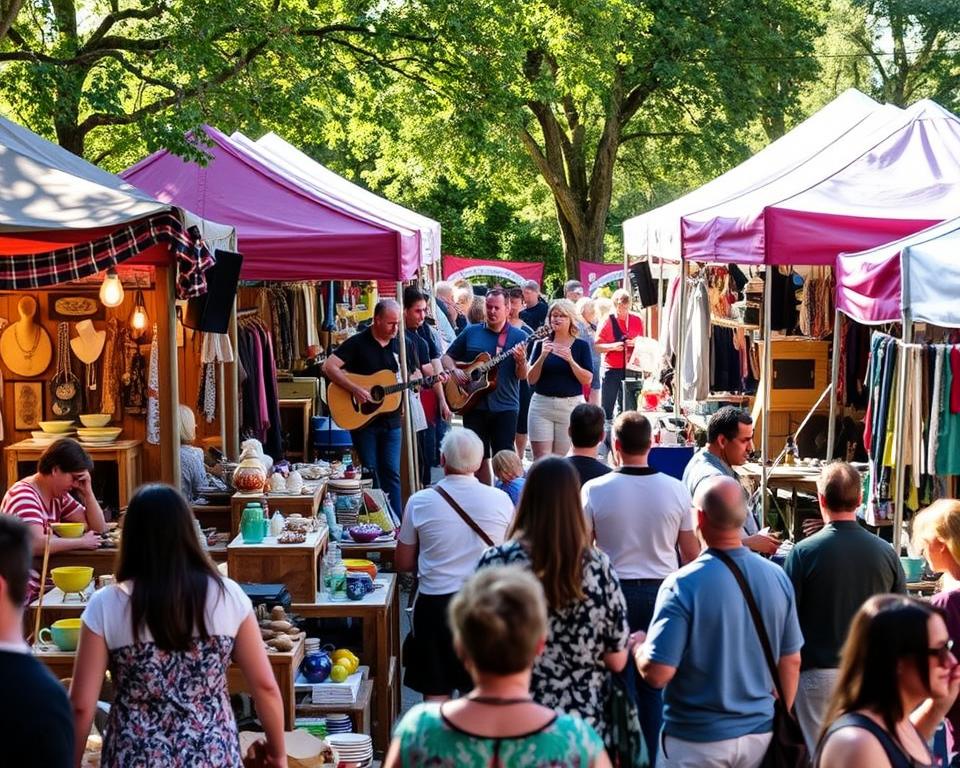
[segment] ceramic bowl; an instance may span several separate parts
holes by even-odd
[[[72,420],[54,420],[52,421],[39,421],[39,425],[44,432],[50,434],[61,434],[70,431],[74,423]]]
[[[378,525],[366,523],[348,528],[349,535],[355,542],[362,543],[369,543],[383,535],[383,529]]]
[[[78,538],[82,536],[85,530],[85,524],[81,522],[62,522],[58,523],[54,523],[50,526],[56,535],[63,538]]]
[[[53,568],[50,572],[54,584],[65,593],[74,593],[83,592],[91,582],[93,577],[93,568],[86,566],[60,566],[62,567]]]
[[[923,573],[923,569],[925,561],[922,557],[899,557],[907,582],[917,582],[921,580]]]
[[[112,414],[106,413],[101,413],[97,414],[81,414],[79,418],[84,427],[91,428],[102,428],[108,426],[112,418]]]
[[[343,559],[342,562],[347,571],[361,572],[370,574],[371,579],[375,579],[377,575],[377,567],[372,561],[365,559]]]

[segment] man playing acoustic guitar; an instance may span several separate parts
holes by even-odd
[[[344,372],[367,375],[384,370],[399,372],[399,349],[397,339],[401,315],[400,305],[391,298],[377,302],[371,326],[345,340],[323,364],[322,372],[330,381],[350,392],[358,403],[365,403],[371,400],[370,392],[349,379]],[[366,426],[351,431],[351,439],[363,466],[372,470],[375,484],[387,494],[394,511],[399,517],[403,511],[400,478],[401,440],[401,422],[400,409],[377,414]],[[407,369],[412,379],[420,376],[415,363],[416,357],[410,344],[406,341]]]
[[[481,482],[492,484],[492,473],[489,458],[500,450],[513,449],[519,409],[519,380],[527,377],[527,362],[524,348],[521,344],[527,337],[521,330],[509,324],[506,295],[501,289],[492,289],[485,297],[486,323],[470,325],[455,339],[442,359],[444,369],[451,372],[459,385],[467,384],[469,375],[454,366],[458,363],[471,363],[479,354],[487,352],[492,358],[504,350],[513,349],[512,355],[500,364],[496,372],[496,386],[481,395],[476,405],[463,416],[463,425],[481,437],[485,447],[485,457],[476,475]]]

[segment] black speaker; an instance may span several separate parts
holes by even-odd
[[[242,262],[242,254],[217,249],[215,253],[216,263],[205,272],[208,290],[206,294],[188,300],[183,324],[193,329],[213,333],[227,333],[229,318],[236,294]]]

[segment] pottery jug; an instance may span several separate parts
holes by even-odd
[[[263,509],[258,505],[251,504],[244,509],[241,517],[240,528],[243,543],[248,544],[257,544],[262,542],[265,534],[264,529],[264,520]]]
[[[238,465],[234,472],[232,479],[232,483],[237,490],[247,493],[252,493],[262,491],[266,482],[266,470],[262,462],[254,458],[245,458]]]

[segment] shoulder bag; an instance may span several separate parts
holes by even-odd
[[[753,595],[740,569],[726,553],[718,550],[711,550],[728,568],[734,576],[747,603],[767,664],[775,685],[777,695],[774,704],[773,738],[761,764],[761,768],[810,768],[810,759],[799,723],[793,713],[787,709],[778,669],[769,638]]]
[[[488,547],[496,546],[492,540],[483,530],[454,499],[448,492],[438,486],[434,486],[433,490],[441,496],[453,509],[461,518],[480,538]]]

